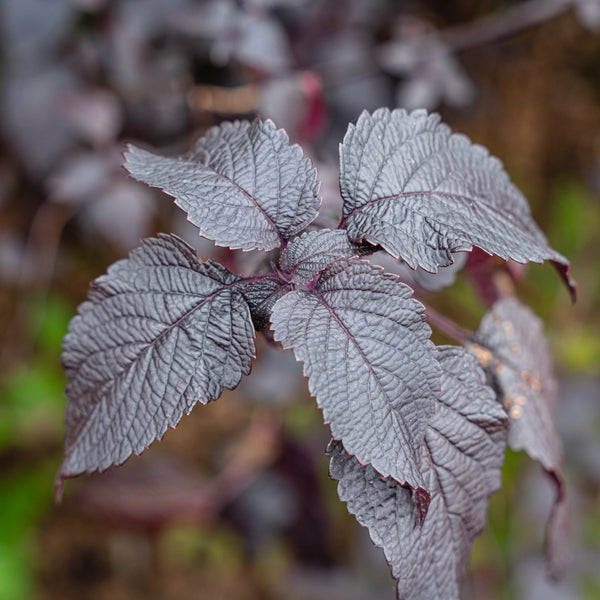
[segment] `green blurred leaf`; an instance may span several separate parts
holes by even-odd
[[[62,415],[65,403],[64,391],[65,379],[59,365],[55,367],[36,363],[30,366],[24,366],[9,374],[0,389],[2,400],[0,407],[0,448],[16,444],[21,445],[33,436],[42,434],[51,437],[58,437],[62,430]]]
[[[39,297],[34,299],[28,308],[28,332],[31,340],[43,351],[58,357],[61,351],[62,339],[67,331],[69,322],[74,313],[73,307],[56,294],[45,297]]]
[[[57,465],[52,459],[38,464],[33,468],[23,472],[19,471],[11,476],[3,476],[0,481],[0,600],[24,600],[32,597],[32,583],[34,579],[33,567],[34,561],[34,546],[33,539],[40,520],[53,505],[53,483]]]
[[[33,531],[38,520],[53,504],[54,479],[56,474],[57,465],[54,460],[50,459],[24,472],[18,472],[12,476],[0,478],[0,540],[0,544],[13,544],[19,541],[26,532]]]
[[[565,254],[572,260],[581,253],[586,245],[591,242],[595,242],[600,224],[600,206],[585,186],[577,180],[567,179],[559,182],[554,191],[554,199],[552,205],[552,212],[547,234],[553,245],[558,248],[561,253]]]
[[[561,333],[560,338],[553,345],[558,362],[565,368],[570,371],[574,371],[590,373],[596,373],[600,364],[600,333],[595,326],[589,325],[572,328]]]
[[[32,578],[31,559],[28,551],[27,544],[22,543],[14,544],[0,544],[0,600],[28,600],[32,595]]]

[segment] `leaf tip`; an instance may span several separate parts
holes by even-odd
[[[417,520],[417,524],[418,528],[421,528],[426,518],[431,500],[431,496],[429,492],[423,488],[416,488],[414,491],[414,503],[416,511]]]
[[[62,502],[64,489],[64,485],[67,477],[63,474],[62,469],[57,476],[55,481],[54,492],[54,500],[57,505],[61,504]]]
[[[577,285],[575,280],[570,274],[570,264],[567,262],[563,262],[556,260],[551,260],[552,264],[567,287],[573,304],[575,304],[577,299]]]
[[[573,563],[571,540],[572,531],[571,514],[566,492],[566,486],[561,474],[555,470],[547,470],[546,472],[556,485],[556,495],[546,527],[544,543],[545,563],[545,576],[554,583],[560,583],[566,576]]]
[[[143,165],[144,161],[151,153],[144,150],[131,143],[126,143],[122,152],[123,161],[120,166],[127,172],[129,177],[141,182],[146,183],[136,175],[136,170]]]

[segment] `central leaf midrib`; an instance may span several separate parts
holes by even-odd
[[[320,303],[324,306],[341,329],[354,346],[374,379],[378,388],[388,404],[393,423],[395,424],[395,428],[400,434],[405,444],[403,451],[411,452],[412,446],[412,440],[407,440],[400,422],[402,418],[396,414],[396,410],[393,405],[387,393],[383,388],[375,372],[373,367],[362,349],[355,338],[344,323],[331,306],[315,288],[312,292]]]
[[[476,196],[472,198],[466,194],[455,193],[436,190],[426,190],[420,191],[402,192],[395,194],[370,200],[360,206],[353,209],[344,220],[344,224],[354,215],[364,209],[382,202],[396,200],[402,198],[408,198],[422,196],[438,195],[452,198],[466,202],[475,202],[477,206],[488,210],[505,223],[507,223],[514,227],[516,223],[520,231],[532,236],[532,232],[528,229],[524,228],[524,224],[520,216],[506,210],[501,211],[493,205],[484,201],[481,196]],[[435,218],[439,223],[456,230],[455,226],[443,221],[438,215],[434,217],[421,212],[413,207],[407,207],[411,212],[427,219]],[[514,220],[510,219],[507,215],[513,216]],[[463,231],[459,231],[463,235],[468,235]]]
[[[255,197],[229,177],[218,171],[213,166],[208,165],[203,168],[205,168],[224,180],[241,192],[249,199],[265,219],[271,227],[281,242],[284,243],[284,238],[275,222],[268,214],[259,203]]]
[[[225,285],[206,297],[187,311],[174,322],[170,324],[153,339],[146,344],[146,345],[128,365],[115,377],[109,380],[111,389],[114,385],[130,372],[131,368],[145,355],[147,351],[153,347],[165,336],[207,302],[212,300],[223,291],[236,286],[239,282],[238,281]],[[94,414],[102,404],[102,400],[93,404],[93,410],[86,414],[86,419],[81,428],[74,437],[71,447],[74,447],[77,442],[85,433],[90,425]],[[107,380],[101,382],[88,392],[88,395],[92,395],[100,386],[107,383]]]

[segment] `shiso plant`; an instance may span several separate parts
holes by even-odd
[[[209,130],[185,156],[165,158],[132,145],[126,149],[124,166],[135,179],[169,193],[201,235],[226,248],[267,253],[256,273],[243,277],[212,261],[201,260],[192,246],[171,233],[148,239],[93,282],[64,339],[63,364],[68,378],[65,449],[57,484],[59,496],[65,479],[123,463],[132,454],[139,454],[198,403],[205,404],[238,385],[251,369],[257,331],[294,350],[330,431],[330,476],[338,482],[338,495],[383,550],[397,584],[397,598],[458,599],[473,540],[485,528],[488,499],[498,489],[506,445],[523,450],[540,463],[556,484],[556,501],[545,533],[549,572],[557,577],[564,566],[563,541],[567,518],[560,445],[553,423],[555,385],[541,323],[515,296],[498,298],[473,335],[455,327],[457,345],[434,346],[428,321],[443,328],[444,318],[425,308],[402,278],[368,261],[368,256],[383,251],[422,275],[453,263],[457,252],[480,251],[519,263],[551,261],[575,296],[567,259],[552,249],[531,216],[527,200],[509,178],[500,161],[428,112],[380,109],[351,123],[340,147],[340,190],[344,206],[337,229],[315,226],[321,203],[317,173],[299,146],[290,144],[287,134],[268,120],[226,122]]]

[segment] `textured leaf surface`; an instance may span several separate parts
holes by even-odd
[[[316,231],[307,232],[292,241],[283,252],[280,258],[280,266],[283,271],[291,274],[294,281],[301,283],[309,282],[317,274],[335,260],[344,257],[349,258],[355,256],[361,256],[373,251],[374,247],[369,244],[357,244],[350,241],[346,232],[342,230],[321,229]]]
[[[223,124],[209,130],[205,136],[199,139],[190,153],[178,158],[162,157],[130,145],[125,156],[125,167],[133,177],[152,186],[158,187],[175,198],[176,204],[188,213],[188,220],[198,228],[201,235],[215,241],[218,245],[247,250],[257,249],[271,250],[301,231],[316,217],[320,203],[316,173],[298,145],[290,145],[287,134],[282,130],[278,130],[272,122],[257,119],[252,123],[244,121]]]
[[[561,443],[555,428],[553,416],[556,404],[556,385],[550,352],[541,321],[531,310],[515,298],[505,298],[496,302],[482,320],[475,336],[476,344],[470,349],[490,371],[499,390],[501,400],[510,416],[508,444],[513,450],[524,450],[532,458],[540,462],[557,486],[557,499],[547,529],[548,564],[551,572],[557,574],[564,569],[566,556],[557,540],[565,530],[565,506],[558,506],[564,502],[564,483],[561,471]],[[563,546],[568,542],[563,539]]]
[[[427,427],[420,459],[423,475],[431,492],[431,503],[423,525],[419,527],[412,491],[391,478],[384,478],[370,466],[361,466],[357,460],[345,452],[339,442],[332,442],[329,448],[331,477],[338,480],[338,495],[361,524],[367,527],[374,543],[383,548],[393,574],[398,580],[398,597],[407,600],[459,600],[461,583],[474,539],[485,527],[488,499],[500,486],[500,468],[504,459],[507,419],[492,390],[484,384],[484,375],[476,360],[462,348],[446,346],[439,348],[438,358],[443,370],[440,395],[434,414]]]
[[[413,269],[419,266],[435,273],[438,267],[452,264],[451,252],[469,250],[475,246],[506,259],[510,258],[521,263],[554,260],[565,278],[569,262],[549,246],[547,240],[532,219],[527,200],[509,179],[500,161],[481,146],[472,144],[466,136],[452,133],[448,126],[441,123],[438,115],[419,110],[408,113],[403,110],[380,109],[371,114],[364,112],[355,125],[350,124],[341,148],[341,190],[344,201],[343,222],[351,239],[357,241],[365,240],[382,246],[395,257],[404,259]]]
[[[362,259],[338,259],[323,271],[312,289],[297,289],[284,296],[274,306],[272,318],[275,339],[293,350],[297,359],[303,361],[311,393],[315,396],[335,439],[343,441],[344,447],[362,463],[370,463],[380,473],[416,488],[424,489],[418,462],[418,450],[439,389],[440,370],[435,358],[435,347],[429,339],[431,331],[425,321],[422,305],[412,298],[412,290],[400,282],[396,276],[387,274]]]
[[[125,259],[111,265],[107,274],[95,280],[88,297],[72,320],[64,343],[63,362],[69,382],[66,391],[69,401],[66,412],[65,458],[61,468],[61,478],[105,468],[125,461],[131,453],[141,453],[150,443],[164,434],[168,426],[174,427],[184,413],[188,413],[198,401],[204,404],[220,395],[224,387],[233,388],[238,384],[242,375],[249,372],[254,352],[254,334],[249,309],[237,287],[238,278],[216,263],[200,261],[191,247],[175,236],[163,234],[157,238],[147,239]]]

